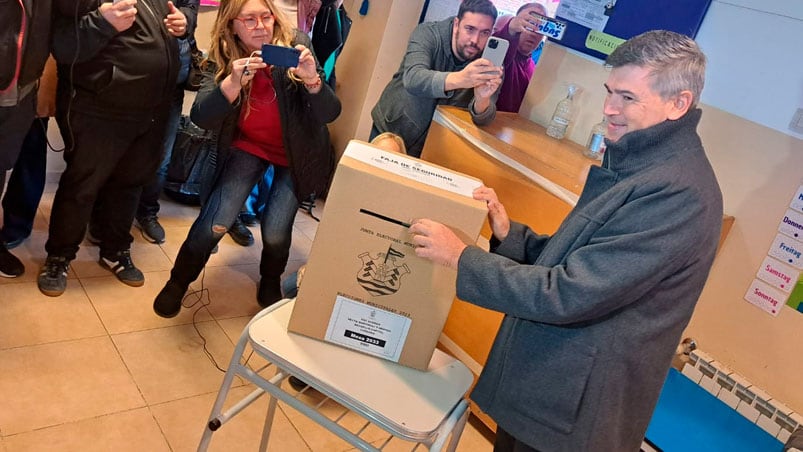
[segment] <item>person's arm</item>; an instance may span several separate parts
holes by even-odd
[[[46,62],[42,75],[39,80],[39,85],[37,93],[37,117],[42,118],[50,117],[55,115],[56,103],[56,98],[57,76],[55,60],[50,56]]]
[[[403,83],[406,90],[414,96],[430,98],[440,98],[451,97],[451,92],[454,88],[454,84],[447,85],[447,76],[453,73],[436,70],[433,66],[436,51],[435,47],[439,45],[438,38],[431,27],[418,26],[413,32],[408,43],[407,50],[402,63],[403,67]]]
[[[298,68],[293,71],[302,81],[305,95],[311,115],[322,124],[326,124],[335,120],[341,112],[341,104],[331,87],[324,83],[325,73],[319,63],[312,47],[308,36],[299,32],[296,37],[297,48],[302,51]]]
[[[184,15],[187,22],[186,29],[186,33],[182,38],[186,38],[194,35],[197,25],[197,17],[200,0],[179,0],[177,3],[178,8]]]
[[[221,89],[221,85],[215,82],[214,78],[217,68],[214,62],[208,61],[203,71],[202,76],[201,87],[197,93],[191,109],[190,115],[191,121],[203,129],[212,130],[217,129],[223,122],[234,110],[237,107],[237,103],[232,103],[226,96]]]
[[[510,24],[512,20],[515,16],[501,16],[497,21],[495,25],[495,30],[493,36],[499,37],[507,40],[510,42],[510,46],[515,48],[518,42],[518,33],[513,34],[510,29]]]
[[[476,88],[475,91],[475,96],[469,106],[469,110],[473,122],[478,125],[485,125],[489,124],[495,119],[496,111],[496,103],[499,93],[499,88],[502,82],[501,78],[497,81],[489,82],[489,87],[480,87],[479,89],[491,90],[492,94],[489,96],[478,96]]]
[[[58,0],[55,4],[54,26],[52,42],[53,55],[59,64],[68,64],[84,62],[92,59],[101,51],[116,34],[127,29],[133,24],[136,15],[135,0],[123,0],[114,5],[110,3],[102,3],[100,7],[85,14],[76,17],[76,0]]]
[[[579,247],[572,243],[561,244],[569,249],[559,265],[549,266],[536,265],[535,260],[544,250],[543,236],[538,236],[524,226],[513,224],[508,235],[496,249],[497,254],[487,253],[476,247],[467,247],[461,254],[458,265],[457,296],[480,306],[517,317],[545,323],[564,324],[587,321],[607,315],[643,297],[663,280],[679,271],[695,251],[695,245],[678,238],[698,236],[699,218],[704,216],[694,195],[681,194],[670,201],[666,198],[674,195],[661,194],[654,196],[645,196],[625,204],[605,219],[588,218],[588,222],[577,233],[576,239],[585,242]],[[576,221],[570,227],[581,228]]]

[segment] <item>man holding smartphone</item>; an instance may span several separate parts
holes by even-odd
[[[142,188],[155,173],[161,160],[166,123],[179,68],[179,54],[176,38],[185,36],[187,23],[185,15],[169,0],[121,0],[114,2],[87,0],[54,0],[53,54],[57,63],[58,75],[56,117],[66,148],[63,155],[67,166],[61,176],[50,215],[49,234],[45,247],[48,255],[37,279],[39,290],[47,296],[59,296],[66,290],[68,269],[82,242],[89,219],[97,226],[100,266],[111,272],[124,284],[137,287],[144,285],[144,275],[133,263],[130,253],[132,238],[130,232]]]
[[[492,32],[498,11],[489,0],[466,0],[461,3],[457,16],[440,21],[420,24],[410,37],[406,54],[397,72],[386,87],[372,112],[373,124],[370,139],[386,131],[400,135],[404,139],[408,154],[416,157],[420,156],[436,105],[453,105],[468,109],[475,124],[482,125],[488,124],[494,119],[496,111],[496,93],[502,82],[502,68],[495,67],[488,61],[480,57]]]
[[[533,13],[543,16],[548,16],[546,8],[540,3],[528,3],[521,6],[515,16],[506,16],[499,18],[496,24],[494,36],[508,40],[510,44],[504,60],[504,66],[505,78],[499,93],[496,106],[499,111],[518,112],[531,78],[535,69],[535,63],[531,57],[532,53],[545,41],[545,36],[537,32],[536,18]]]

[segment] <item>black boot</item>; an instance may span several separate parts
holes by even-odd
[[[261,307],[265,308],[279,301],[283,298],[281,290],[280,278],[274,278],[262,277],[258,286],[257,299],[258,303]]]
[[[164,318],[170,318],[174,317],[180,312],[182,305],[182,300],[186,292],[187,288],[169,279],[165,286],[157,296],[153,304],[153,309],[156,314]]]
[[[233,240],[240,245],[245,247],[253,245],[254,241],[253,235],[246,225],[240,220],[238,216],[228,231]]]

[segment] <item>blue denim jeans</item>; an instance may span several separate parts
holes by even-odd
[[[2,240],[9,242],[27,238],[31,234],[36,213],[44,190],[46,175],[47,143],[47,130],[48,118],[37,118],[33,122],[23,142],[20,154],[9,179],[7,188],[2,200],[3,214]]]
[[[210,193],[180,250],[171,273],[171,280],[185,288],[197,278],[209,258],[211,251],[223,236],[234,221],[254,185],[260,180],[271,165],[269,162],[235,148],[230,152],[226,161],[217,163],[223,166],[218,177],[215,181]],[[267,204],[261,222],[261,230],[263,247],[260,265],[260,277],[278,281],[288,261],[292,235],[292,227],[299,204],[296,198],[290,170],[286,167],[274,166],[274,180],[269,190]]]

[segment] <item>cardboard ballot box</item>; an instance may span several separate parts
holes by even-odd
[[[412,219],[429,218],[449,226],[468,244],[476,241],[487,214],[486,203],[472,199],[472,190],[481,185],[481,181],[405,155],[383,151],[363,142],[350,141],[338,165],[311,251],[309,260],[289,324],[288,330],[364,352],[417,369],[426,370],[450,309],[455,293],[456,271],[415,256],[408,227]]]

